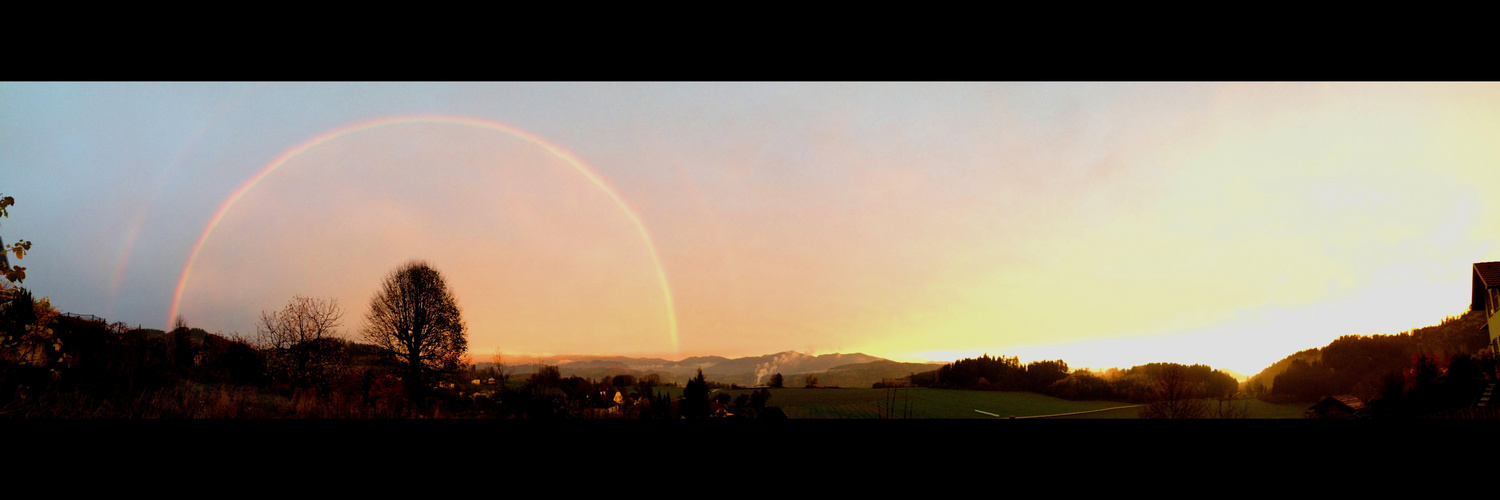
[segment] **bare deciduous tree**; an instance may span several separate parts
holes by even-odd
[[[437,376],[461,370],[461,358],[467,350],[466,329],[456,300],[447,288],[444,278],[425,262],[412,261],[392,272],[383,282],[381,288],[372,299],[362,331],[365,339],[391,355],[402,367],[404,384],[412,395],[423,391]]]
[[[1212,412],[1211,417],[1217,419],[1243,419],[1248,418],[1249,409],[1244,401],[1237,401],[1227,398],[1225,399],[1218,399],[1216,407]]]
[[[1154,401],[1142,409],[1140,416],[1144,418],[1185,419],[1198,419],[1205,418],[1210,414],[1206,403],[1197,389],[1189,380],[1182,365],[1167,364],[1154,376],[1157,393]]]
[[[503,362],[503,358],[501,350],[497,347],[492,356],[492,360],[495,364],[494,371],[499,392],[503,392],[507,389],[509,381],[512,377],[512,370],[506,367]]]
[[[275,312],[263,311],[257,329],[256,346],[268,353],[267,364],[273,378],[284,379],[299,387],[324,383],[341,372],[347,363],[342,341],[337,338],[337,330],[342,324],[343,312],[335,300],[295,296],[283,310]]]
[[[275,312],[263,311],[257,330],[257,346],[266,349],[287,349],[299,343],[336,336],[336,328],[342,325],[343,313],[336,301],[312,298],[296,295],[283,310]]]

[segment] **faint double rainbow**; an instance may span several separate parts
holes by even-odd
[[[388,117],[351,124],[319,135],[283,152],[228,196],[210,219],[193,247],[176,285],[169,312],[164,323],[169,329],[178,314],[184,289],[197,257],[216,227],[237,202],[261,181],[288,161],[309,150],[348,134],[395,124],[429,123],[458,124],[503,132],[537,146],[570,165],[608,196],[630,220],[642,238],[652,259],[662,292],[668,320],[669,340],[675,354],[679,345],[677,320],[671,290],[653,240],[636,211],[591,167],[567,150],[536,135],[502,123],[458,116],[440,115],[416,115]]]

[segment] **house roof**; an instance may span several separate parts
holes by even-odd
[[[1365,408],[1364,403],[1357,397],[1350,395],[1337,395],[1331,397],[1353,410],[1357,410]]]
[[[1471,310],[1486,310],[1487,288],[1500,288],[1500,262],[1481,262],[1473,264],[1473,279],[1471,303]]]
[[[1363,409],[1367,406],[1358,398],[1351,395],[1336,395],[1334,396],[1328,396],[1310,408],[1315,410],[1321,408],[1325,411],[1331,406],[1336,407],[1341,411],[1350,412],[1355,412]]]
[[[1481,280],[1486,288],[1500,287],[1500,261],[1495,262],[1482,262],[1474,264],[1475,276],[1476,280]]]

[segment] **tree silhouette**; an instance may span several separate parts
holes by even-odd
[[[195,354],[192,337],[192,332],[185,319],[179,315],[174,322],[173,329],[171,332],[174,357],[174,365],[181,369],[189,369],[193,364],[193,359]]]
[[[495,366],[491,368],[492,376],[496,379],[497,392],[505,392],[508,388],[509,381],[512,377],[512,371],[504,365],[502,353],[497,346],[492,357]]]
[[[0,360],[16,363],[43,366],[50,364],[60,346],[55,344],[50,325],[56,314],[48,307],[41,307],[46,301],[35,301],[30,291],[24,287],[0,288]]]
[[[749,406],[757,410],[764,409],[767,402],[771,397],[771,392],[767,389],[763,388],[753,392],[749,399]]]
[[[679,413],[686,418],[706,418],[709,412],[708,385],[700,367],[694,378],[689,380],[685,386],[683,396],[679,408]]]
[[[7,254],[13,254],[17,260],[23,259],[32,246],[30,241],[18,240],[13,244],[8,245],[0,241],[0,274],[4,275],[8,282],[0,282],[0,359],[10,362],[18,362],[35,366],[56,366],[62,364],[65,356],[63,343],[53,335],[52,321],[61,314],[50,303],[49,299],[34,300],[32,294],[26,289],[10,284],[24,282],[26,267],[11,265]],[[14,197],[0,197],[0,218],[8,217],[8,208],[15,204]]]
[[[8,260],[6,254],[13,253],[18,260],[23,258],[25,253],[31,249],[31,242],[23,240],[18,240],[14,245],[6,245],[0,240],[0,272],[11,282],[23,282],[26,276],[25,267],[18,266],[12,267]],[[14,205],[15,201],[13,197],[0,197],[0,217],[8,217],[8,207]]]
[[[1156,391],[1154,401],[1141,410],[1140,418],[1181,419],[1207,418],[1209,411],[1206,403],[1188,376],[1187,367],[1173,363],[1166,363],[1157,370],[1153,377]]]
[[[342,342],[336,338],[338,329],[342,324],[343,312],[336,301],[295,296],[283,309],[276,312],[263,311],[258,325],[256,342],[268,355],[268,368],[272,375],[300,387],[323,384],[339,374],[347,363]]]
[[[372,299],[362,330],[363,338],[397,360],[409,395],[420,395],[440,376],[457,372],[461,369],[461,358],[467,350],[466,327],[456,300],[449,291],[443,277],[425,262],[412,261],[393,271],[383,282],[380,290]]]

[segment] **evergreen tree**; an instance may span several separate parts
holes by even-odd
[[[685,388],[683,397],[679,405],[679,413],[686,418],[707,418],[709,411],[708,384],[700,368],[694,378],[688,381]]]

